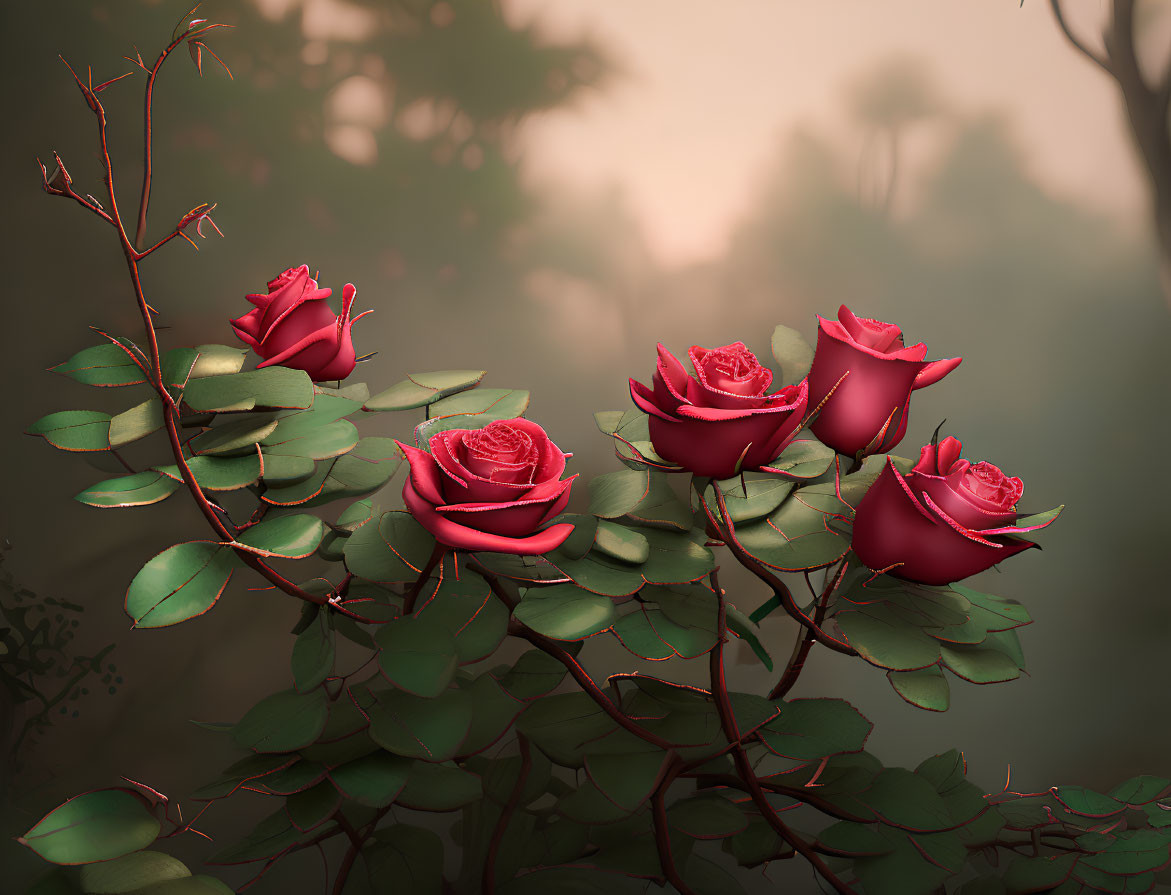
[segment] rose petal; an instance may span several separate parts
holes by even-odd
[[[538,555],[550,552],[560,546],[572,533],[575,525],[568,523],[557,524],[527,537],[513,538],[487,533],[461,525],[437,512],[434,506],[419,496],[409,481],[404,485],[403,498],[405,504],[417,521],[442,543],[454,548],[475,552],[484,551],[517,555]]]
[[[418,494],[435,505],[441,504],[445,501],[440,488],[441,480],[439,467],[433,456],[425,451],[395,440],[396,444],[404,453],[408,461],[410,469],[410,479]]]
[[[641,383],[631,378],[629,382],[631,396],[633,403],[646,413],[667,420],[676,419],[670,413],[662,409],[655,403],[656,393]]]
[[[957,357],[929,362],[916,376],[912,386],[916,390],[938,382],[961,364],[962,358]]]

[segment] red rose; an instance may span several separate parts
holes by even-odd
[[[719,479],[729,478],[743,471],[765,468],[789,444],[804,418],[808,395],[806,381],[766,395],[773,375],[743,343],[738,343],[710,350],[693,345],[689,353],[696,375],[690,377],[678,359],[659,343],[657,369],[653,378],[653,390],[631,378],[630,387],[633,403],[650,415],[649,430],[654,451],[665,459],[682,466],[694,474]]]
[[[926,362],[927,346],[923,343],[905,348],[900,328],[893,324],[857,317],[842,304],[836,322],[818,316],[819,330],[815,355],[808,378],[810,406],[816,407],[833,392],[810,427],[821,442],[848,456],[888,452],[900,442],[905,433],[911,392],[939,381],[959,365],[961,357]]]
[[[247,299],[258,307],[231,322],[237,336],[265,359],[258,368],[277,364],[305,371],[316,381],[345,379],[353,370],[357,359],[350,335],[353,323],[370,312],[365,312],[351,319],[350,314],[356,291],[352,284],[346,284],[343,291],[341,316],[335,316],[326,301],[333,291],[329,288],[319,289],[306,264],[298,268],[290,268],[268,283],[268,294],[247,294]]]
[[[853,551],[871,570],[887,570],[894,576],[931,585],[947,584],[980,572],[1036,544],[1013,535],[1045,527],[1053,518],[1036,525],[1016,527],[1016,507],[1024,488],[1019,478],[1005,476],[996,466],[983,461],[974,465],[960,458],[961,442],[949,436],[937,445],[923,446],[919,461],[907,476],[900,475],[890,460],[859,503],[853,525]]]
[[[410,474],[402,495],[408,511],[440,542],[456,549],[536,556],[557,548],[569,537],[574,525],[562,523],[540,530],[541,526],[565,509],[574,477],[561,480],[567,457],[537,424],[521,418],[494,422],[479,430],[446,430],[429,438],[430,452],[399,443],[410,463]]]

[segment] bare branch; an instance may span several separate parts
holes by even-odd
[[[1108,61],[1093,51],[1074,34],[1066,21],[1060,0],[1050,0],[1050,4],[1057,22],[1068,41],[1088,59],[1097,65],[1110,76],[1115,76]]]

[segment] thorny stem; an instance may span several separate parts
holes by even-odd
[[[732,754],[739,776],[747,786],[750,797],[768,824],[780,838],[801,854],[840,895],[853,895],[853,890],[838,878],[806,842],[783,822],[767,799],[743,746],[725,680],[723,649],[726,638],[726,604],[714,572],[712,576],[718,604],[716,644],[710,654],[710,672],[712,691],[725,736],[730,743],[735,743]]]
[[[840,582],[845,570],[846,561],[844,557],[834,573],[828,577],[826,585],[818,599],[813,620],[813,628],[808,628],[794,646],[794,650],[779,681],[769,694],[769,699],[774,701],[784,697],[796,683],[805,665],[808,655],[815,640],[814,630],[821,627],[828,607],[829,599]]]
[[[651,796],[652,814],[656,845],[660,866],[666,878],[678,891],[682,895],[696,895],[695,891],[688,886],[680,874],[673,856],[665,800],[666,791],[679,771],[679,764],[673,764]]]
[[[158,73],[163,63],[170,54],[186,37],[186,30],[162,51],[148,75],[145,89],[144,104],[144,170],[135,241],[135,248],[141,252],[145,242],[147,216],[153,172],[152,153],[152,108],[153,90]],[[144,256],[176,235],[177,230],[142,255]]]
[[[110,204],[108,215],[118,233],[147,338],[150,383],[164,406],[163,421],[172,452],[184,483],[199,509],[215,533],[226,543],[233,546],[241,560],[286,594],[323,606],[329,604],[329,597],[309,593],[283,577],[255,555],[235,546],[236,539],[212,506],[195,480],[184,455],[178,431],[178,406],[163,382],[159,347],[151,309],[145,298],[139,275],[138,262],[141,257],[131,244],[118,208],[111,161],[107,141],[107,121],[104,108],[96,94],[74,76],[96,118],[105,183]],[[373,621],[333,603],[333,609],[357,621],[368,623]]]
[[[722,492],[716,487],[715,492],[720,513],[726,524],[722,526],[716,520],[702,494],[698,497],[709,524],[721,535],[726,535],[723,541],[740,563],[769,586],[780,601],[787,613],[810,632],[816,641],[842,654],[856,656],[858,652],[848,645],[828,634],[800,609],[787,585],[748,553],[736,537],[734,525],[730,518]]]
[[[403,604],[403,615],[407,616],[413,613],[416,600],[434,570],[441,562],[444,556],[448,552],[448,548],[437,541],[431,555],[409,591],[405,594]]]
[[[481,892],[485,895],[492,895],[495,891],[495,871],[497,854],[509,824],[520,802],[532,765],[532,758],[530,746],[526,737],[518,731],[518,743],[521,762],[516,781],[498,820],[487,848],[481,883]]]

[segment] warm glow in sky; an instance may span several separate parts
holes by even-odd
[[[1037,177],[1053,189],[1112,212],[1129,229],[1145,225],[1145,186],[1130,149],[1112,82],[1064,42],[1045,0],[981,0],[824,0],[814,3],[785,0],[724,0],[720,4],[665,0],[506,0],[504,8],[513,23],[535,22],[553,39],[589,36],[608,49],[625,72],[606,91],[582,97],[575,107],[536,117],[527,124],[526,170],[536,182],[569,183],[587,191],[617,182],[658,260],[675,265],[719,256],[733,224],[750,205],[759,179],[775,155],[782,136],[809,123],[834,135],[836,146],[861,148],[863,136],[847,123],[843,93],[868,67],[897,52],[920,57],[935,76],[944,102],[968,111],[1004,110]],[[1103,7],[1095,0],[1066,0],[1070,18],[1091,38]],[[912,131],[905,147],[910,165],[929,159],[933,148],[930,124]],[[1168,45],[1165,15],[1144,36]]]

